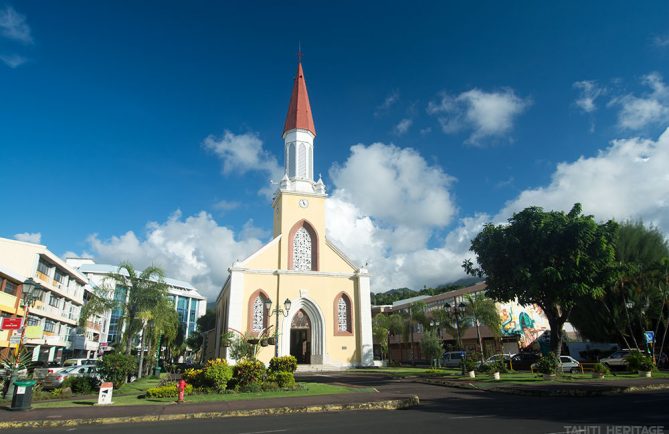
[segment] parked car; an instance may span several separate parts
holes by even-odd
[[[56,373],[66,368],[61,363],[54,361],[50,362],[44,361],[35,362],[32,374],[33,374],[33,379],[40,381],[44,379],[47,375],[51,373]]]
[[[601,363],[613,370],[616,369],[623,369],[627,368],[628,364],[626,357],[629,356],[632,351],[631,349],[624,349],[615,352],[609,356],[604,358],[600,359],[600,363]]]
[[[97,367],[94,365],[78,365],[66,368],[56,373],[47,374],[42,384],[43,389],[48,390],[60,387],[67,378],[78,376],[91,376],[99,380],[99,375],[97,372]]]
[[[503,360],[508,368],[509,366],[509,362],[514,355],[515,354],[505,353],[503,354],[496,354],[491,356],[484,361],[483,364],[491,365],[491,364],[495,363],[500,360]]]
[[[457,368],[461,366],[462,362],[465,357],[465,351],[454,351],[452,352],[445,352],[442,356],[441,363],[442,367]]]
[[[514,355],[510,360],[511,364],[511,368],[514,370],[531,370],[533,364],[539,361],[541,355],[537,353],[526,352],[522,352]]]
[[[577,373],[582,372],[581,366],[579,362],[570,356],[560,355],[560,367],[562,370],[562,372]]]
[[[76,366],[83,365],[94,365],[98,362],[97,361],[96,359],[74,358],[70,358],[72,359],[67,359],[63,362],[63,366],[66,367]]]

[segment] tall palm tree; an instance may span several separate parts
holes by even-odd
[[[465,303],[464,316],[470,320],[469,322],[473,324],[476,328],[481,358],[482,363],[484,360],[484,352],[480,330],[480,325],[482,324],[488,327],[493,333],[498,334],[500,333],[501,320],[494,300],[486,296],[482,291],[478,293],[465,295]]]

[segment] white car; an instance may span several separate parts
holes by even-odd
[[[626,357],[629,356],[632,350],[630,349],[624,349],[615,352],[609,356],[605,358],[600,359],[600,363],[601,363],[613,370],[617,368],[622,369],[627,368],[628,362]]]
[[[582,369],[580,363],[576,360],[570,356],[560,355],[560,367],[563,372],[578,373],[582,373]]]

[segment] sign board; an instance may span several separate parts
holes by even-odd
[[[15,333],[10,337],[9,342],[9,344],[12,345],[19,345],[21,340],[21,335],[17,333]]]
[[[43,329],[41,325],[37,325],[35,326],[27,326],[25,331],[25,335],[26,339],[41,339],[43,336]]]
[[[26,387],[24,386],[17,386],[16,389],[16,394],[19,395],[25,394],[26,390]]]
[[[103,382],[100,387],[98,402],[98,405],[106,405],[113,404],[112,402],[113,382]]]
[[[2,318],[2,320],[0,324],[0,329],[5,330],[17,330],[21,328],[22,324],[23,318]]]
[[[100,342],[99,346],[102,348],[104,348],[108,347],[108,342]]]
[[[644,334],[646,341],[646,343],[650,344],[654,342],[654,332],[652,331],[645,331]]]

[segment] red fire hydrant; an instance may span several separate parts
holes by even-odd
[[[177,384],[178,396],[178,403],[183,403],[184,401],[184,397],[186,385],[186,381],[184,379],[180,379]]]

